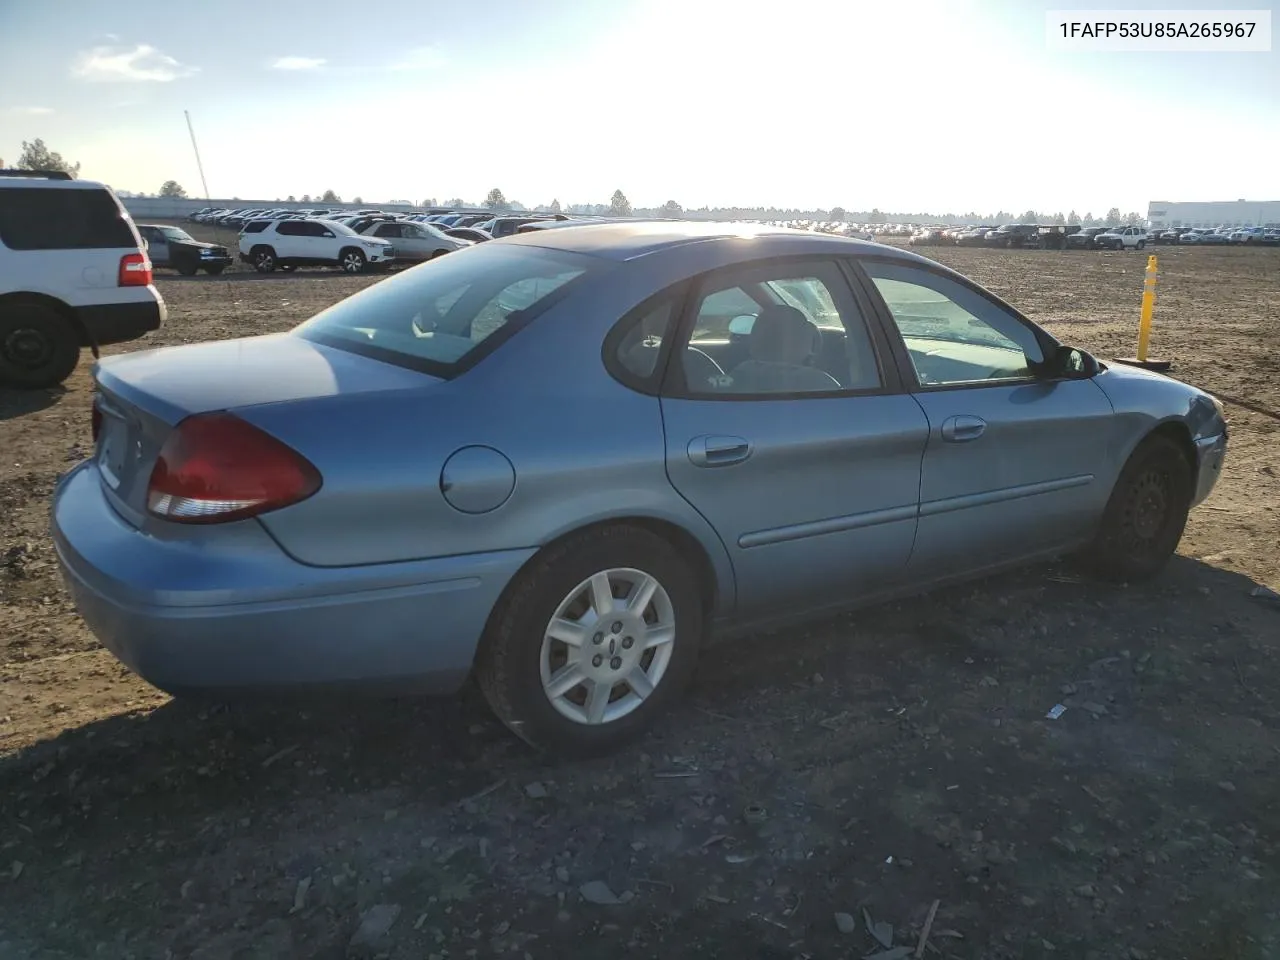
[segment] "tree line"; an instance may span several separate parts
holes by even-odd
[[[1051,213],[1029,209],[1019,215],[1003,210],[982,214],[975,211],[960,213],[883,212],[877,208],[865,211],[849,211],[839,205],[828,209],[811,209],[764,207],[703,207],[686,210],[678,201],[668,200],[659,207],[635,208],[621,189],[616,189],[607,204],[577,203],[564,208],[558,199],[530,208],[516,201],[508,201],[501,189],[496,187],[489,191],[481,206],[495,212],[539,212],[622,217],[632,216],[678,218],[684,216],[713,220],[812,220],[862,223],[934,223],[955,225],[1016,222],[1090,226],[1141,225],[1146,218],[1136,210],[1123,215],[1118,207],[1111,207],[1101,219],[1089,212],[1081,215],[1075,211]],[[80,175],[81,163],[68,161],[38,138],[30,142],[24,141],[16,169],[64,171],[73,177]],[[328,189],[315,195],[287,196],[287,203],[342,203],[342,198],[334,190]],[[162,197],[187,198],[187,191],[176,180],[166,180],[155,195]],[[460,208],[474,206],[458,196],[439,205],[433,197],[423,201],[422,206]],[[357,195],[351,202],[361,204],[364,200]]]

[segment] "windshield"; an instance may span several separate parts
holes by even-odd
[[[194,238],[185,231],[180,228],[174,227],[163,227],[160,232],[167,238],[171,240],[194,242]]]
[[[293,330],[296,335],[324,344],[389,362],[446,376],[500,329],[529,322],[539,311],[548,296],[586,273],[598,262],[583,256],[529,247],[485,246],[470,248],[397,275],[336,304]]]
[[[322,219],[315,221],[321,223],[332,230],[337,234],[345,236],[357,236],[356,232],[344,223],[332,220]]]

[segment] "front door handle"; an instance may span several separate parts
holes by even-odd
[[[975,440],[982,436],[985,430],[986,422],[979,417],[970,415],[958,415],[951,417],[944,421],[941,427],[941,435],[943,440],[947,442],[965,442]]]
[[[743,438],[735,436],[716,436],[697,436],[690,441],[687,450],[689,459],[695,465],[701,467],[717,467],[743,462],[751,455],[752,449],[750,442]]]

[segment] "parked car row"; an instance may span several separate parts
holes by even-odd
[[[1152,243],[1168,244],[1219,245],[1231,244],[1280,246],[1280,227],[1206,228],[1181,227],[1152,233]]]

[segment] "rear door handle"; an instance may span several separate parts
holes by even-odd
[[[982,436],[986,427],[986,422],[979,417],[970,415],[958,415],[951,417],[944,421],[941,427],[941,435],[943,440],[947,442],[965,442],[975,440]]]
[[[689,459],[694,465],[702,467],[717,467],[743,462],[751,455],[752,449],[751,443],[742,437],[713,435],[695,437],[690,442],[687,449]]]

